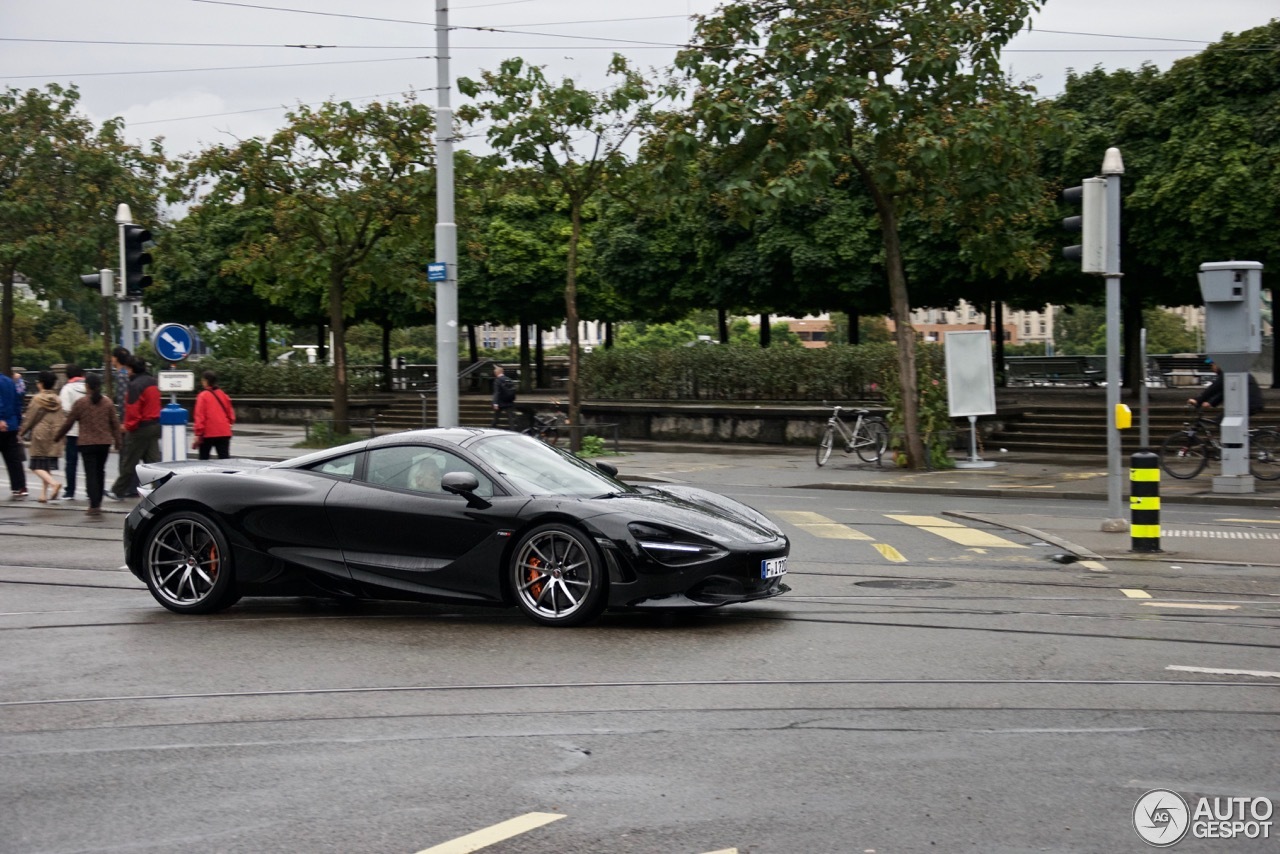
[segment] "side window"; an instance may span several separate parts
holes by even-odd
[[[392,446],[373,449],[369,454],[368,467],[365,480],[371,484],[409,490],[420,493],[441,496],[447,496],[441,485],[442,476],[451,472],[469,472],[475,475],[479,481],[478,495],[490,498],[493,494],[493,484],[487,477],[461,458],[447,451],[419,446]]]
[[[331,459],[310,467],[312,471],[342,477],[354,477],[357,470],[360,454],[354,453]]]

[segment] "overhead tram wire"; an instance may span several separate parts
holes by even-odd
[[[436,58],[432,56],[413,56],[375,59],[353,60],[335,60],[304,63],[264,64],[252,65],[170,69],[86,72],[54,74],[0,75],[0,80],[42,79],[73,77],[77,78],[158,74],[196,73],[200,72],[250,70],[378,63],[424,60]]]

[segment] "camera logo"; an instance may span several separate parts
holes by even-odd
[[[1156,847],[1169,847],[1179,842],[1186,834],[1190,825],[1188,804],[1179,794],[1168,790],[1156,789],[1146,793],[1135,804],[1132,817],[1135,830],[1146,843]]]

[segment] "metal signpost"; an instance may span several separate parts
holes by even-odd
[[[436,116],[437,190],[436,260],[445,266],[445,277],[437,281],[436,292],[437,389],[438,427],[452,427],[458,425],[458,362],[457,257],[456,226],[454,215],[453,113],[450,106],[451,78],[449,68],[448,0],[439,0],[436,16],[438,106]]]

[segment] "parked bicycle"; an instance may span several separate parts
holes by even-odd
[[[1177,479],[1190,479],[1200,474],[1211,460],[1221,460],[1221,445],[1216,433],[1218,425],[1213,419],[1202,414],[1197,406],[1191,420],[1180,430],[1166,438],[1160,447],[1161,467],[1169,475]],[[1248,429],[1249,465],[1251,474],[1257,479],[1271,481],[1280,479],[1280,431],[1273,427],[1261,426]]]
[[[568,417],[559,401],[551,401],[555,409],[549,412],[532,412],[530,426],[521,432],[525,435],[532,436],[552,445],[556,445],[560,436],[562,429],[567,433]]]
[[[856,453],[862,461],[878,463],[888,446],[889,432],[887,424],[882,416],[873,414],[867,409],[855,410],[857,418],[851,427],[839,418],[843,407],[836,405],[817,446],[816,458],[817,466],[822,467],[830,457],[838,434],[845,454]]]

